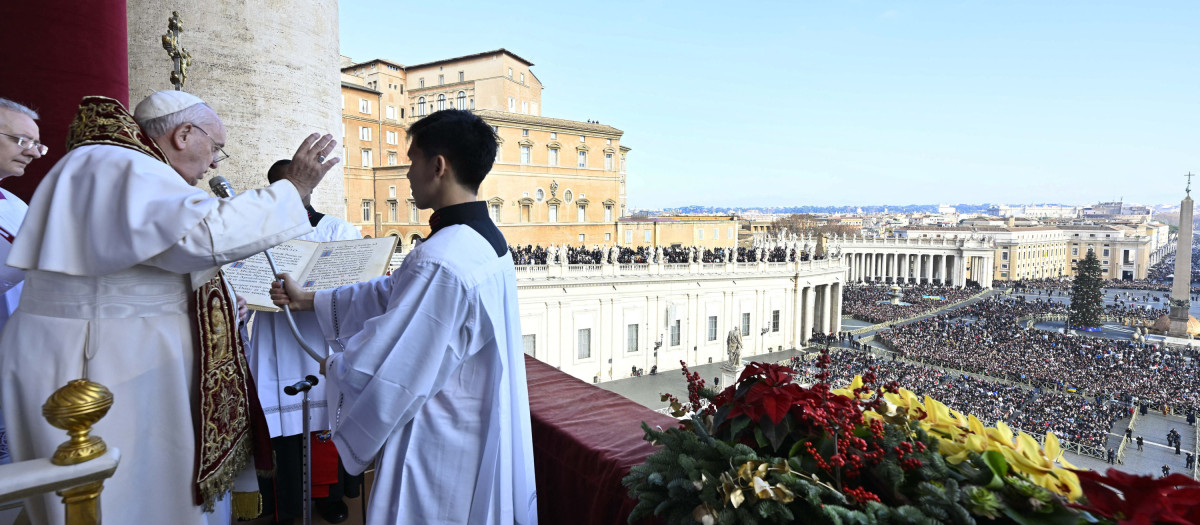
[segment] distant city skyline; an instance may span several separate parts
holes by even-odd
[[[1051,197],[1067,206],[1117,200],[1148,205],[1169,205],[1182,199],[1186,172],[1200,173],[1200,104],[1194,90],[1200,83],[1200,41],[1194,38],[1200,3],[992,2],[931,3],[889,2],[772,3],[761,7],[702,2],[680,5],[661,1],[607,4],[603,11],[590,4],[512,5],[466,1],[453,6],[348,0],[340,3],[341,53],[360,61],[379,57],[410,65],[505,47],[536,64],[532,69],[544,85],[543,116],[598,121],[626,131],[621,143],[630,147],[628,192],[630,208],[663,208],[696,205],[723,207],[842,206],[865,202],[951,203],[958,201],[1025,203]]]

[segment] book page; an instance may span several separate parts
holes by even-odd
[[[274,306],[269,296],[270,287],[275,278],[263,252],[248,258],[228,264],[223,267],[226,277],[238,295],[246,299],[249,308],[261,311],[277,312],[282,310]],[[321,244],[313,241],[293,240],[279,245],[270,250],[273,258],[281,273],[289,273],[295,278],[308,263]]]
[[[305,272],[298,281],[302,288],[307,291],[326,289],[366,281],[385,274],[398,237],[389,237],[380,238],[326,242],[321,244],[313,256]]]

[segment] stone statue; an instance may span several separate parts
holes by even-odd
[[[741,368],[741,363],[740,357],[742,346],[742,338],[740,330],[737,327],[733,327],[729,332],[727,336],[727,354],[731,363],[734,368]]]
[[[618,257],[619,259],[619,248],[614,244],[609,251],[609,258],[611,263],[615,264],[619,262]]]
[[[725,250],[725,263],[732,263],[734,258],[735,248],[729,248]]]
[[[664,262],[664,253],[663,249],[661,245],[656,247],[655,254],[655,262],[660,264]]]
[[[696,261],[696,249],[694,246],[689,248],[688,257],[688,262],[691,263],[695,263]]]

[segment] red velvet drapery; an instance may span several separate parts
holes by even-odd
[[[128,104],[128,50],[125,0],[38,0],[23,2],[0,2],[0,96],[27,105],[40,113],[39,125],[42,142],[51,148],[47,156],[30,164],[24,176],[5,179],[2,186],[28,201],[42,178],[65,152],[67,129],[83,96],[104,95]]]

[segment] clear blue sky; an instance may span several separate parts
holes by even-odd
[[[412,2],[341,0],[341,52],[360,62],[379,57],[410,65],[505,47],[535,64],[533,70],[544,85],[543,116],[603,122],[625,131],[622,143],[630,147],[628,200],[635,209],[685,205],[750,206],[1006,202],[1083,204],[1119,198],[1145,204],[1179,202],[1188,172],[1200,173],[1200,1],[917,1],[667,2]]]

